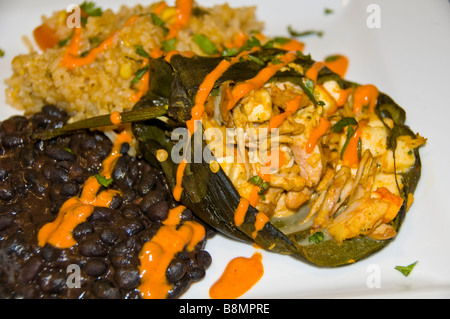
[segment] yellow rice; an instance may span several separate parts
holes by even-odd
[[[147,52],[160,47],[165,38],[162,28],[153,24],[150,14],[157,4],[147,6],[121,7],[119,11],[105,10],[100,17],[89,17],[83,31],[82,51],[90,49],[89,38],[105,39],[116,30],[121,29],[120,35],[116,39],[112,48],[99,55],[94,63],[70,70],[58,65],[64,53],[65,47],[48,48],[45,52],[36,51],[17,56],[12,61],[13,75],[5,81],[7,86],[6,93],[7,103],[27,113],[37,112],[46,104],[56,105],[68,111],[73,120],[129,109],[136,103],[129,99],[136,92],[136,88],[130,88],[130,83],[136,71],[143,66],[139,62],[142,58],[137,54],[134,45],[142,45]],[[264,25],[255,19],[255,7],[233,8],[225,4],[207,8],[200,8],[208,14],[193,15],[187,28],[180,31],[176,49],[180,51],[192,51],[201,55],[205,55],[192,40],[193,34],[205,34],[211,41],[220,46],[231,41],[241,32],[248,33],[255,30],[260,31]],[[66,11],[54,12],[51,17],[43,17],[43,22],[54,28],[59,38],[64,40],[73,32],[66,24]],[[162,15],[170,25],[175,8],[166,8]],[[133,25],[123,27],[128,18],[133,15],[141,15]]]

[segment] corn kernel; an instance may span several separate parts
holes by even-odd
[[[172,7],[168,7],[163,10],[161,14],[161,19],[166,22],[166,23],[171,24],[175,23],[176,17],[176,8]]]
[[[120,67],[120,71],[119,72],[121,77],[125,79],[129,79],[132,75],[131,63],[122,63]]]

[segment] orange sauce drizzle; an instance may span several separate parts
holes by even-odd
[[[115,125],[119,125],[121,122],[121,116],[120,112],[116,111],[115,111],[111,113],[110,118],[111,123]]]
[[[320,118],[318,127],[312,130],[308,139],[308,140],[305,145],[305,150],[307,153],[311,153],[314,149],[316,145],[318,140],[326,133],[331,126],[331,123],[325,118]]]
[[[171,284],[167,282],[166,275],[166,271],[170,263],[177,253],[181,252],[185,247],[189,251],[193,251],[195,247],[205,236],[205,230],[202,225],[193,221],[186,221],[179,225],[180,221],[180,217],[185,208],[184,206],[179,206],[170,210],[167,218],[151,240],[145,243],[139,255],[140,265],[141,282],[138,288],[143,299],[163,299],[167,297],[169,292],[172,288]]]
[[[325,66],[331,70],[332,71],[336,73],[343,78],[344,78],[347,71],[349,62],[347,57],[342,55],[334,55],[333,58],[328,61],[326,59],[324,62]]]
[[[169,31],[168,38],[172,38],[177,36],[179,31],[185,27],[188,23],[191,16],[193,5],[193,0],[177,0],[176,3],[176,20],[174,24],[169,27]]]
[[[302,95],[298,95],[293,99],[287,102],[285,112],[275,116],[271,119],[270,120],[269,125],[269,129],[275,129],[279,127],[284,121],[285,120],[297,111],[303,96]]]
[[[81,38],[82,36],[82,29],[81,27],[75,28],[74,33],[68,46],[61,60],[60,65],[68,69],[72,69],[89,64],[95,61],[98,55],[111,48],[117,35],[119,34],[120,30],[117,30],[114,32],[99,45],[95,48],[91,49],[87,55],[83,57],[79,56]],[[123,27],[128,26],[135,22],[138,18],[138,16],[131,16],[127,21]]]
[[[304,48],[304,43],[294,39],[291,39],[290,41],[282,45],[281,44],[281,49],[283,49],[287,51],[298,51],[303,52]]]
[[[315,82],[316,82],[318,74],[319,71],[323,68],[324,64],[325,63],[320,62],[316,62],[306,71],[305,76],[309,79]]]
[[[250,258],[242,257],[238,257],[233,259],[229,262],[220,278],[210,287],[209,294],[210,298],[215,299],[235,299],[241,296],[251,289],[262,277],[264,273],[264,269],[262,263],[262,256],[259,252],[255,252]]]
[[[343,155],[342,156],[343,165],[349,167],[353,168],[357,168],[358,164],[359,164],[358,147],[359,140],[362,134],[362,130],[364,126],[364,122],[360,122],[359,126],[350,139],[345,150]]]
[[[136,102],[138,102],[143,95],[148,91],[150,75],[150,71],[147,71],[142,77],[139,81],[138,87],[138,91],[130,97],[131,101]],[[149,63],[149,59],[144,59],[142,66],[142,67],[146,67]]]
[[[235,209],[234,217],[234,221],[236,225],[236,226],[240,226],[243,224],[245,217],[247,211],[250,204],[249,202],[250,201],[245,198],[241,197],[240,201],[236,210]]]
[[[232,96],[226,110],[231,110],[239,100],[253,90],[261,87],[273,76],[282,68],[296,59],[296,54],[292,52],[288,52],[279,58],[280,63],[274,64],[270,63],[258,73],[255,77],[235,86],[232,91]]]
[[[368,85],[364,85],[357,87],[353,94],[353,113],[356,114],[360,113],[363,109],[364,105],[369,107],[369,112],[373,112],[375,108],[378,98],[379,92],[376,86],[370,84]]]
[[[59,248],[69,248],[76,244],[72,234],[75,227],[86,220],[93,212],[95,207],[109,207],[114,196],[121,193],[119,191],[108,189],[97,194],[101,187],[101,185],[95,176],[90,176],[83,186],[83,189],[79,197],[73,197],[67,200],[61,207],[57,217],[54,221],[46,224],[38,231],[38,244],[42,247],[47,243]],[[101,175],[108,179],[111,178],[112,170],[116,161],[121,155],[120,151],[122,143],[130,143],[133,137],[130,130],[126,129],[119,134],[110,154],[103,162]]]
[[[256,238],[258,231],[262,230],[264,227],[269,221],[269,219],[267,215],[261,212],[258,212],[256,216],[255,224],[255,229],[253,233],[252,234],[252,238]]]

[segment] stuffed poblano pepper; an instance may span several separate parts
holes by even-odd
[[[176,197],[206,223],[229,237],[257,244],[268,250],[292,256],[320,266],[339,266],[354,262],[370,255],[387,245],[397,234],[413,199],[413,194],[420,177],[421,166],[418,148],[427,142],[405,125],[405,112],[388,96],[372,85],[361,85],[346,81],[324,65],[299,52],[270,48],[255,47],[242,49],[237,55],[224,57],[195,57],[176,54],[169,58],[153,59],[150,63],[150,81],[148,94],[135,107],[135,111],[168,104],[166,121],[156,120],[134,123],[134,130],[143,156],[163,170]],[[174,139],[173,133],[180,128],[187,128],[185,139]],[[171,155],[162,162],[157,155],[163,149]],[[181,155],[177,161],[173,154]]]

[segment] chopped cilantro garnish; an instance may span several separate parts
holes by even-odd
[[[171,51],[176,49],[177,40],[178,39],[174,37],[172,38],[171,38],[162,42],[162,47],[164,51]]]
[[[334,10],[329,8],[325,8],[324,11],[324,12],[326,15],[334,13]]]
[[[113,179],[111,178],[106,178],[106,177],[99,174],[95,174],[95,176],[97,180],[102,186],[107,187],[113,182]]]
[[[290,26],[288,26],[288,31],[291,36],[296,37],[302,37],[312,35],[316,35],[320,37],[324,36],[323,35],[323,31],[308,30],[306,31],[300,32],[295,30]]]
[[[5,54],[4,50],[0,49],[0,57],[3,57]]]
[[[193,40],[200,48],[204,53],[212,55],[218,53],[219,51],[217,47],[206,35],[202,34],[194,34],[193,39]]]
[[[308,238],[310,243],[318,244],[324,240],[324,234],[321,232],[316,232]]]
[[[165,35],[167,35],[169,33],[169,29],[166,26],[166,25],[165,21],[158,17],[155,13],[151,13],[151,17],[153,24],[162,28],[163,30]]]
[[[70,40],[72,37],[74,33],[74,31],[72,31],[70,35],[67,37],[63,39],[58,42],[58,46],[61,47],[65,46]]]
[[[80,6],[80,7],[88,16],[92,16],[97,17],[102,15],[103,13],[102,9],[100,7],[96,7],[95,3],[90,1],[84,1]]]
[[[269,188],[270,184],[262,179],[260,176],[256,175],[252,177],[247,181],[259,187],[260,189],[261,190],[257,193],[260,195],[263,195]]]
[[[130,83],[130,86],[132,86],[138,82],[140,82],[139,81],[149,69],[149,66],[147,66],[140,69],[136,72],[135,76]]]
[[[150,58],[149,54],[145,51],[142,45],[134,45],[134,46],[136,49],[136,53],[141,56],[149,59]]]
[[[331,127],[334,132],[339,132],[345,127],[351,125],[358,125],[358,122],[352,117],[344,117]]]
[[[411,272],[418,262],[418,261],[415,262],[407,266],[396,266],[395,269],[401,272],[404,276],[408,276]]]

